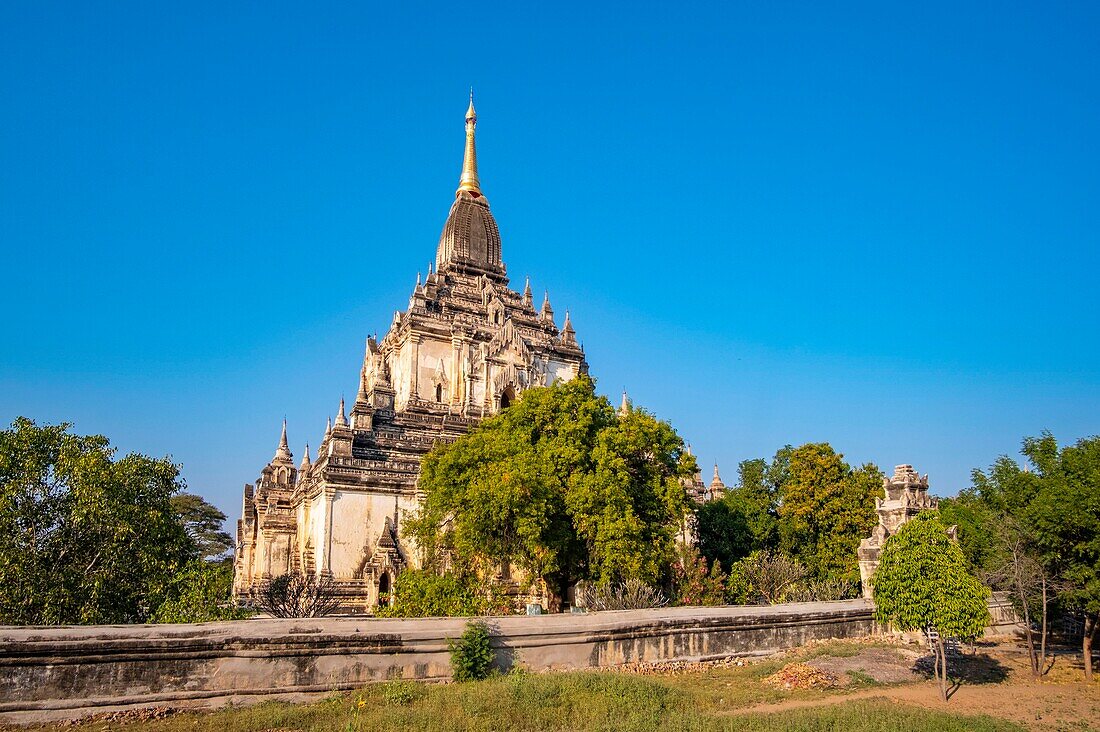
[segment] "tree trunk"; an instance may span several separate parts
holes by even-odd
[[[1017,580],[1017,591],[1018,597],[1021,603],[1025,628],[1025,635],[1031,668],[1033,677],[1039,677],[1041,665],[1036,653],[1035,642],[1030,621],[1030,614],[1027,599],[1019,580]]]
[[[1082,646],[1085,678],[1085,682],[1091,682],[1093,673],[1092,656],[1092,652],[1093,644],[1100,629],[1100,623],[1098,623],[1098,615],[1094,614],[1086,616],[1086,624],[1083,636]]]
[[[1042,592],[1042,627],[1041,650],[1040,654],[1041,658],[1041,675],[1047,674],[1046,661],[1046,654],[1048,635],[1048,609],[1047,578],[1046,580],[1045,570],[1041,578]]]
[[[947,660],[944,641],[942,635],[939,635],[937,639],[937,651],[940,661],[938,665],[940,678],[939,679],[941,697],[944,702],[948,702],[948,696],[947,677],[948,673]]]

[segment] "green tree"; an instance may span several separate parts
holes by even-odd
[[[948,664],[944,641],[951,637],[965,639],[978,637],[988,624],[987,589],[967,570],[967,561],[959,545],[949,538],[945,527],[936,512],[926,511],[917,515],[886,541],[875,576],[873,590],[877,622],[891,625],[903,631],[934,631],[935,672],[943,701],[948,699]]]
[[[8,623],[29,624],[138,622],[150,616],[150,602],[194,556],[193,544],[172,509],[169,498],[181,488],[176,464],[132,453],[118,460],[106,437],[71,435],[68,424],[38,427],[30,419],[17,418],[10,429],[0,432],[0,620]]]
[[[1085,619],[1082,649],[1086,681],[1091,681],[1093,673],[1092,653],[1100,630],[1100,437],[1083,438],[1073,445],[1060,448],[1051,433],[1045,431],[1040,437],[1025,438],[1023,452],[1037,469],[1039,486],[1034,498],[1028,505],[1025,513],[1034,529],[1036,542],[1048,567],[1057,572],[1060,579],[1059,598],[1065,605],[1082,613]]]
[[[859,581],[858,562],[856,553],[860,540],[868,535],[877,522],[874,499],[882,488],[882,474],[875,465],[868,464],[854,470],[826,443],[810,443],[790,451],[786,458],[786,476],[781,488],[778,522],[781,549],[804,565],[816,579],[848,580],[854,584]]]
[[[150,623],[187,623],[242,619],[251,615],[248,611],[234,606],[229,600],[232,591],[233,569],[231,563],[194,560],[173,577],[168,586],[164,588],[165,597],[156,607],[149,618]]]
[[[190,493],[180,493],[170,498],[172,509],[183,524],[201,556],[206,559],[217,559],[234,547],[234,540],[223,528],[226,518],[225,514],[200,496]]]
[[[696,509],[696,540],[699,551],[708,562],[719,562],[729,566],[752,551],[753,547],[753,536],[745,508],[741,502],[733,497],[733,490],[719,499],[703,503]]]
[[[789,473],[789,456],[791,448],[787,446],[778,451],[770,463],[761,458],[742,461],[738,467],[739,483],[729,494],[734,505],[738,507],[744,516],[752,537],[750,552],[775,548],[778,543],[778,522],[777,513],[780,490]]]
[[[972,488],[962,492],[956,500],[941,502],[941,515],[946,523],[957,524],[960,545],[972,566],[992,588],[1006,591],[1023,622],[1025,639],[1033,675],[1037,677],[1045,673],[1048,613],[1057,582],[1052,564],[1044,560],[1031,514],[1033,501],[1040,495],[1044,482],[1040,476],[1020,468],[1016,461],[1001,455],[986,472],[976,469],[972,473]],[[1038,644],[1033,628],[1035,616],[1041,619]]]
[[[699,550],[709,562],[719,562],[728,567],[755,551],[774,549],[778,542],[778,523],[777,512],[780,490],[789,470],[789,446],[778,452],[770,464],[763,458],[743,460],[738,467],[739,480],[737,485],[725,493],[720,499],[704,503],[696,510],[696,539]]]
[[[679,480],[694,474],[696,464],[671,426],[636,408],[619,417],[608,400],[595,394],[594,382],[585,374],[570,381],[525,391],[521,399],[450,445],[438,445],[424,460],[419,484],[425,495],[419,516],[407,525],[431,558],[448,553],[464,566],[482,570],[506,560],[543,582],[555,608],[571,583],[584,578],[606,583],[633,578],[651,583],[657,580],[672,556],[674,535],[687,510],[687,497]]]
[[[942,521],[949,526],[953,525],[957,527],[958,542],[968,562],[969,569],[977,574],[989,571],[997,561],[997,548],[992,528],[997,522],[997,512],[992,509],[976,489],[965,489],[959,493],[957,497],[940,499],[939,508]]]

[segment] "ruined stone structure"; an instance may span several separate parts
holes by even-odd
[[[864,597],[870,599],[872,595],[872,582],[881,551],[887,539],[898,531],[902,525],[924,510],[937,508],[938,500],[928,495],[928,476],[920,476],[911,465],[897,465],[892,477],[883,479],[884,499],[876,498],[876,507],[879,517],[879,523],[873,530],[871,536],[862,540],[858,552],[862,588]]]
[[[475,144],[476,115],[472,98],[466,116],[466,144],[459,186],[439,240],[435,260],[423,282],[419,276],[406,310],[396,312],[389,330],[381,340],[367,338],[356,398],[349,414],[342,399],[334,420],[330,420],[313,461],[307,445],[299,466],[294,465],[284,425],[278,449],[254,485],[245,485],[242,517],[238,523],[234,592],[247,599],[268,578],[292,571],[334,578],[346,610],[363,612],[386,600],[398,571],[420,560],[402,530],[402,516],[418,507],[417,479],[421,459],[437,441],[453,441],[480,420],[506,407],[526,389],[572,378],[589,369],[567,313],[559,331],[548,294],[536,309],[529,280],[522,293],[510,289],[502,252],[501,235],[479,183]]]

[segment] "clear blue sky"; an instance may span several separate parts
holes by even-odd
[[[1100,3],[895,3],[542,3],[4,3],[0,11],[0,239],[4,265],[0,414],[5,424],[19,414],[109,436],[121,449],[174,456],[190,485],[237,519],[241,488],[272,455],[285,414],[296,458],[306,440],[316,444],[342,393],[354,397],[365,335],[384,331],[431,258],[459,175],[467,88],[477,88],[481,179],[501,228],[512,282],[549,290],[560,319],[568,307],[601,389],[615,398],[625,385],[637,403],[670,420],[693,445],[706,471],[716,458],[731,483],[739,459],[770,455],[786,442],[829,441],[852,462],[913,463],[942,495],[966,486],[970,469],[1016,449],[1022,436],[1050,428],[1063,441],[1099,432],[1100,366]]]

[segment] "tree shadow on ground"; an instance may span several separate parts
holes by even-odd
[[[962,685],[997,684],[1007,680],[1010,670],[997,659],[986,653],[961,653],[948,655],[948,677],[949,681],[948,696],[953,695]],[[918,658],[913,666],[913,670],[928,679],[934,678],[934,656],[930,654]]]

